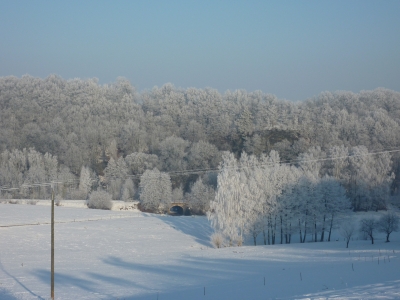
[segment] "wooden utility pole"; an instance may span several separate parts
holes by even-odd
[[[51,184],[51,191],[52,189],[51,196],[51,299],[54,300],[54,186],[55,185]]]

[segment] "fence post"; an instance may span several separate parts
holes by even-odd
[[[51,187],[52,191],[51,200],[51,299],[54,300],[54,188],[52,183]]]

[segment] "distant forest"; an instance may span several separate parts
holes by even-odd
[[[348,163],[337,173],[329,160],[339,148],[344,156],[350,156],[356,153],[371,153],[400,149],[400,93],[383,88],[355,93],[346,91],[326,92],[305,101],[294,103],[260,91],[250,92],[242,90],[228,91],[223,94],[212,88],[199,89],[193,88],[181,89],[168,84],[138,93],[128,80],[120,78],[113,84],[100,85],[96,79],[81,79],[65,80],[55,74],[44,79],[27,76],[20,77],[0,77],[0,185],[8,188],[19,187],[25,183],[35,183],[53,180],[76,180],[77,185],[84,186],[82,176],[86,176],[95,182],[82,196],[67,190],[60,197],[68,198],[86,197],[89,191],[105,184],[115,199],[139,199],[141,191],[140,178],[147,170],[157,170],[170,176],[172,198],[184,201],[200,178],[205,190],[217,188],[217,169],[225,152],[230,152],[239,160],[243,152],[256,157],[267,155],[273,150],[279,153],[279,161],[297,166],[299,159],[324,159],[318,171],[321,178],[325,175],[333,176],[342,181],[350,198],[354,193],[350,181],[356,171]],[[389,198],[397,199],[400,182],[400,152],[390,152],[385,159],[378,160],[379,155],[367,155],[362,165],[367,168],[364,174],[370,176],[376,168],[387,177],[376,183],[389,182]],[[388,201],[357,205],[353,199],[353,210],[386,208]]]

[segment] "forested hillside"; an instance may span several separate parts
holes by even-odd
[[[171,183],[170,199],[191,201],[200,213],[205,213],[217,187],[217,169],[226,150],[239,159],[243,152],[258,158],[268,156],[273,149],[280,155],[278,160],[300,168],[300,161],[322,160],[316,174],[321,178],[328,175],[340,180],[355,210],[385,208],[391,195],[396,195],[400,181],[400,156],[395,152],[370,155],[373,153],[400,149],[400,92],[384,89],[355,93],[343,91],[334,93],[326,92],[304,102],[293,103],[262,92],[231,91],[221,94],[215,89],[179,89],[169,84],[139,93],[126,79],[119,79],[111,85],[101,85],[94,79],[83,80],[79,79],[66,80],[54,75],[44,79],[27,76],[20,78],[10,76],[0,78],[0,185],[7,188],[53,180],[76,182],[76,190],[64,186],[59,192],[59,198],[86,198],[90,191],[103,185],[116,199],[139,199],[147,180],[159,178]],[[378,196],[378,188],[384,200],[360,200],[374,192]],[[332,163],[331,157],[341,158],[342,164]],[[3,191],[2,196],[12,197],[12,192]],[[145,180],[140,182],[141,175],[146,174]]]

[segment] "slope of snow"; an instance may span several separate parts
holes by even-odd
[[[400,299],[400,237],[398,233],[392,234],[391,243],[384,243],[384,235],[378,234],[375,246],[370,241],[360,240],[351,241],[347,250],[343,240],[331,242],[265,246],[249,246],[212,249],[209,240],[211,229],[205,217],[179,217],[163,216],[127,211],[107,211],[61,207],[55,207],[55,214],[57,223],[55,227],[55,299],[277,299],[323,299],[327,298],[354,299]],[[0,299],[48,299],[50,295],[50,207],[43,206],[0,204],[0,277]]]

